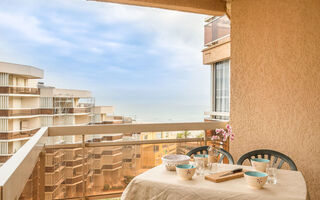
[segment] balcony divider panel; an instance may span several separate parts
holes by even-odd
[[[18,199],[24,188],[29,178],[32,173],[35,166],[39,159],[39,155],[43,149],[47,138],[48,132],[48,127],[43,127],[24,145],[0,168],[0,187],[2,188],[2,192],[0,198],[0,200],[14,200]]]

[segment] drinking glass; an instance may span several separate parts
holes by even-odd
[[[266,171],[268,175],[267,183],[270,184],[276,184],[277,182],[277,176],[276,178],[277,172],[277,168],[273,167],[275,166],[271,166],[267,168]]]
[[[218,170],[218,163],[214,162],[216,163],[210,163],[208,164],[208,168],[210,173],[216,173]]]
[[[196,173],[198,175],[202,176],[204,175],[205,165],[204,158],[199,157],[195,157]]]

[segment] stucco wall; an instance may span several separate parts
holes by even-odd
[[[277,150],[286,154],[292,158],[302,172],[306,179],[311,199],[320,199],[320,109],[320,1],[282,0],[261,0],[257,1],[249,0],[234,0],[232,4],[231,31],[231,116],[230,120],[237,138],[231,145],[231,152],[237,160],[242,154],[255,149],[265,148]]]

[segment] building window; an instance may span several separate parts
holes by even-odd
[[[229,66],[230,61],[229,60],[225,60],[225,61],[218,62],[213,65],[212,70],[212,83],[213,87],[212,88],[213,92],[212,101],[212,111],[216,114],[212,116],[216,119],[223,119],[228,120],[229,118],[228,114],[230,110],[230,64]]]
[[[8,154],[8,142],[0,142],[0,154]]]

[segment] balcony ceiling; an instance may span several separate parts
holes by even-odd
[[[96,0],[94,1],[109,2],[123,4],[150,7],[160,8],[174,10],[204,14],[209,15],[220,16],[225,14],[225,8],[226,2],[222,0]]]

